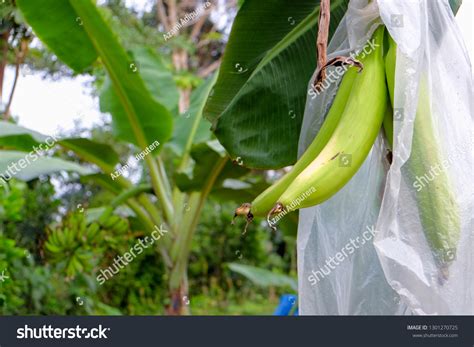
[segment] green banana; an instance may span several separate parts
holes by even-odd
[[[417,112],[414,124],[411,159],[406,166],[408,177],[417,191],[414,193],[423,230],[444,278],[449,277],[448,268],[451,262],[455,259],[457,246],[460,236],[461,225],[459,211],[448,176],[445,170],[440,170],[438,175],[424,187],[420,185],[419,178],[425,176],[434,168],[442,168],[445,162],[436,137],[431,115],[431,105],[426,81],[423,77],[420,81]],[[396,62],[396,43],[390,38],[390,46],[386,59],[386,75],[391,99],[393,105],[395,80],[394,78]],[[419,187],[415,186],[417,182]]]
[[[383,43],[384,27],[379,27],[373,35],[376,46],[373,52],[360,59],[364,66],[364,71],[356,77],[348,100],[340,120],[332,136],[322,151],[296,178],[288,187],[279,199],[277,204],[271,212],[271,215],[287,212],[316,205],[328,199],[343,187],[352,177],[363,163],[371,149],[381,128],[387,103],[387,95],[383,56]]]
[[[387,104],[385,115],[383,122],[383,126],[385,135],[389,145],[392,150],[393,148],[393,110],[389,101]]]
[[[393,101],[393,91],[395,67],[396,51],[396,47],[392,44],[393,40],[392,40],[387,29],[385,36],[385,42],[388,47],[384,60],[385,60],[385,69],[387,86],[389,91],[389,95],[390,97],[388,101],[389,105],[387,108],[385,116],[383,123],[384,131],[388,142],[393,151],[393,136],[394,132],[393,125],[393,111],[392,107]],[[394,68],[387,68],[392,67]],[[389,87],[392,86],[392,88]]]
[[[350,67],[344,75],[330,109],[318,133],[313,141],[300,158],[295,164],[292,169],[262,193],[251,203],[244,203],[237,209],[235,215],[244,215],[251,218],[254,216],[266,216],[286,189],[291,183],[321,151],[328,142],[340,120],[353,86],[355,80],[358,73],[356,67]]]

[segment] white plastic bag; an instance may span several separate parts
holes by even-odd
[[[398,45],[394,108],[404,115],[394,125],[393,164],[389,167],[386,158],[387,149],[380,135],[369,156],[359,171],[345,187],[326,203],[301,211],[298,233],[298,259],[300,314],[473,314],[474,277],[473,272],[473,158],[472,143],[473,87],[471,66],[447,0],[381,0],[376,1],[351,0],[346,15],[340,24],[328,48],[330,58],[337,55],[345,55],[364,46],[378,25],[383,22]],[[461,238],[458,244],[456,258],[450,266],[448,279],[440,280],[439,271],[420,222],[414,193],[417,188],[407,170],[410,164],[411,144],[421,76],[425,79],[431,102],[432,120],[438,132],[437,137],[443,156],[450,163],[444,169],[450,178],[461,218]],[[337,84],[331,84],[322,95],[308,97],[299,145],[300,155],[313,139],[322,122],[322,118],[337,90]]]

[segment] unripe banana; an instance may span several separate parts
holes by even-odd
[[[119,222],[113,226],[113,231],[118,234],[122,234],[126,233],[129,229],[129,225],[127,220],[123,219],[121,219],[120,222]]]
[[[287,212],[316,205],[330,198],[350,180],[362,164],[370,151],[380,130],[384,116],[387,102],[387,91],[386,87],[382,45],[383,41],[384,27],[379,27],[373,35],[375,47],[373,51],[361,58],[365,71],[357,75],[341,119],[329,141],[321,152],[296,178],[278,200],[278,203],[272,211],[272,215],[283,211]]]
[[[110,206],[108,208],[107,206],[100,216],[98,220],[99,224],[103,226],[113,214],[114,208]]]
[[[438,175],[423,188],[416,179],[425,175],[433,168],[443,168],[443,156],[436,138],[431,113],[431,104],[426,81],[423,76],[420,82],[417,112],[414,124],[413,137],[410,161],[406,167],[408,176],[413,183],[413,188],[418,183],[417,191],[413,190],[417,204],[421,223],[427,240],[440,267],[441,274],[444,278],[448,277],[448,265],[455,259],[457,246],[460,236],[461,225],[458,205],[454,196],[448,175],[444,169],[439,170]],[[396,57],[396,44],[390,37],[390,47],[386,57],[386,69],[387,81],[392,102],[394,101],[394,93]]]
[[[113,216],[108,217],[108,219],[102,222],[102,224],[103,228],[110,229],[112,230],[116,224],[120,223],[121,219],[120,217],[116,215],[111,215]]]
[[[391,149],[393,150],[393,110],[391,106],[390,102],[388,102],[383,122],[383,126],[385,135],[388,143]]]
[[[87,238],[89,242],[93,242],[95,238],[99,233],[101,229],[99,224],[94,222],[87,228]]]
[[[357,74],[357,69],[354,67],[350,67],[344,75],[330,109],[318,133],[308,148],[295,164],[292,169],[262,193],[251,203],[242,204],[236,211],[236,215],[243,215],[247,216],[251,214],[251,218],[254,216],[266,216],[273,207],[279,198],[291,183],[321,151],[328,142],[340,120]]]
[[[389,39],[384,42],[388,42],[388,49],[385,58],[385,67],[386,79],[390,97],[389,99],[390,107],[387,107],[385,117],[383,122],[384,132],[389,143],[393,151],[393,111],[392,107],[393,103],[393,89],[395,76],[396,52],[396,48],[387,29],[385,36]]]

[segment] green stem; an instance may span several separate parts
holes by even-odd
[[[137,199],[150,216],[150,217],[156,225],[160,224],[162,220],[160,216],[159,211],[153,204],[145,194],[140,194]],[[131,189],[131,187],[133,187],[132,183],[123,177],[120,177],[116,179],[116,181],[119,185],[125,189]]]
[[[167,195],[165,191],[165,184],[162,177],[161,178],[160,170],[156,161],[152,156],[147,156],[145,160],[148,166],[150,173],[150,179],[155,193],[158,198],[163,209],[165,220],[172,225],[174,212],[173,206],[170,199]]]
[[[203,110],[205,106],[205,102],[207,99],[212,88],[215,84],[218,75],[219,74],[215,73],[204,91],[205,98],[203,96],[197,107],[197,111],[193,120],[193,123],[183,151],[183,155],[177,168],[177,172],[184,170],[189,161],[191,150],[201,121],[203,117]],[[178,187],[173,188],[173,206],[175,207],[175,211],[176,215],[174,228],[177,230],[181,221],[183,215],[184,203],[184,194],[180,191]]]
[[[201,192],[196,192],[191,194],[188,202],[191,208],[189,214],[185,214],[181,229],[176,242],[171,252],[171,256],[175,266],[171,273],[170,282],[170,289],[178,288],[186,271],[186,267],[188,262],[188,258],[192,243],[192,239],[203,209],[205,202],[213,187],[215,182],[228,160],[228,158],[224,157],[217,161],[211,172],[211,174],[205,184]]]
[[[168,179],[168,175],[167,177],[165,166],[160,156],[159,155],[156,159],[159,171],[160,176],[162,180],[166,196],[167,196],[169,200],[171,196],[171,185]]]
[[[117,196],[110,204],[113,208],[115,208],[126,202],[129,199],[137,195],[150,190],[151,188],[152,187],[147,184],[142,184],[124,191]]]

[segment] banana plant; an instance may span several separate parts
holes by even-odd
[[[40,157],[25,180],[63,170],[74,171],[86,180],[91,180],[116,195],[113,207],[125,204],[133,211],[145,230],[152,231],[155,225],[165,224],[170,232],[157,246],[167,266],[171,303],[168,309],[169,314],[180,314],[188,312],[182,298],[188,295],[186,285],[186,272],[191,243],[206,198],[214,191],[222,193],[228,190],[229,179],[238,178],[249,172],[244,167],[276,168],[292,163],[296,158],[296,145],[304,106],[306,81],[314,69],[317,56],[307,56],[308,48],[314,46],[319,3],[308,0],[275,0],[268,2],[245,1],[241,6],[233,28],[218,79],[212,77],[193,92],[189,109],[182,115],[177,115],[177,91],[172,78],[155,52],[144,48],[126,50],[113,30],[106,13],[96,6],[94,0],[16,0],[21,15],[37,36],[58,58],[76,73],[86,73],[99,66],[103,67],[107,74],[100,95],[100,109],[112,115],[112,126],[117,139],[135,145],[138,151],[146,151],[151,144],[159,143],[157,149],[144,157],[150,187],[137,186],[114,171],[119,164],[118,156],[110,146],[82,138],[61,139],[55,145],[74,152],[92,167],[68,163],[57,158]],[[0,126],[0,147],[18,151],[12,158],[19,158],[44,140],[43,135],[3,122]],[[274,129],[260,137],[271,140],[250,153],[244,148],[252,134],[246,131],[229,132],[229,120],[240,113],[244,116],[243,121],[253,125],[252,120],[258,123],[252,130],[271,129],[267,124],[280,125],[293,130],[284,132],[286,138],[276,138]],[[335,0],[332,6],[331,33],[344,14],[348,0]],[[179,158],[175,175],[169,173],[163,160],[163,147],[171,148]],[[205,113],[207,118],[213,122],[219,142],[215,140],[203,115],[204,105],[210,94]],[[272,18],[272,25],[261,27],[255,16],[259,18]],[[235,143],[242,144],[244,151],[232,149]],[[10,161],[0,162],[0,173]],[[55,26],[51,25],[49,18],[55,18]],[[255,105],[253,97],[262,98]],[[268,121],[270,116],[280,119]],[[296,58],[305,56],[303,62]],[[234,160],[229,160],[228,151]],[[9,154],[3,150],[0,155]]]
[[[116,197],[108,211],[125,203],[133,212],[146,232],[151,233],[155,226],[165,225],[169,232],[158,244],[157,249],[162,256],[168,273],[171,304],[167,309],[168,314],[187,314],[187,306],[183,304],[183,297],[188,296],[186,284],[187,263],[192,239],[206,199],[213,190],[218,188],[222,191],[226,178],[238,178],[249,171],[231,162],[222,146],[215,140],[202,116],[202,109],[216,78],[211,77],[193,92],[189,109],[183,115],[176,114],[178,96],[176,84],[160,57],[151,49],[142,47],[126,50],[112,29],[106,14],[91,0],[40,0],[36,1],[18,0],[17,5],[24,19],[32,28],[37,37],[62,61],[76,73],[84,73],[101,66],[106,70],[106,79],[100,91],[100,109],[112,115],[112,126],[117,139],[134,145],[138,152],[148,153],[152,145],[157,147],[143,158],[149,184],[135,186],[131,181],[118,174],[119,157],[112,147],[84,138],[67,138],[56,141],[55,146],[72,151],[89,165],[72,163],[56,157],[39,156],[14,178],[26,180],[60,171],[72,171],[112,192]],[[22,159],[36,146],[46,140],[47,136],[3,121],[0,126],[0,172],[6,172],[9,164]],[[175,175],[167,171],[163,156],[165,146],[176,154],[179,161]],[[51,27],[50,17],[55,17],[55,25]]]

